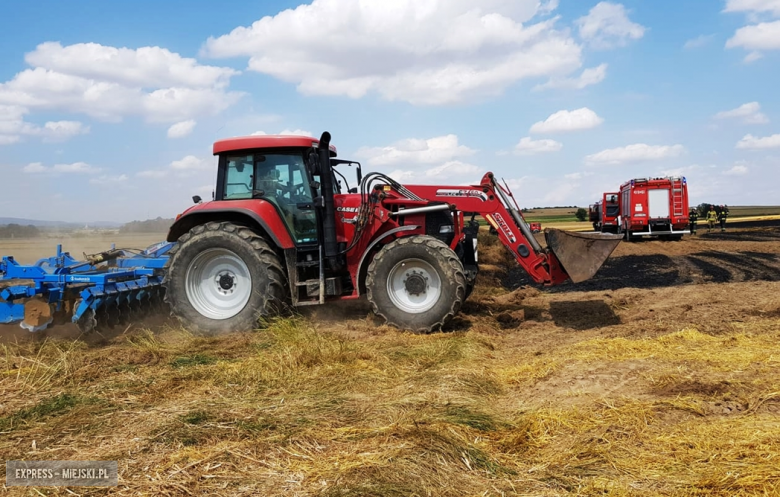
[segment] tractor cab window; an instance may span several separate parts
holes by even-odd
[[[254,154],[226,157],[223,196],[223,200],[262,199],[273,204],[288,227],[293,237],[298,244],[316,243],[317,239],[316,213],[312,208],[313,198],[302,153],[298,153]]]
[[[317,242],[317,230],[316,213],[311,207],[313,199],[302,154],[268,154],[256,156],[257,189],[263,192],[261,198],[274,203],[282,215],[296,242],[300,244],[313,243]]]
[[[248,156],[228,157],[226,171],[224,193],[223,197],[225,200],[248,199],[252,198],[253,192],[254,164],[253,155]]]

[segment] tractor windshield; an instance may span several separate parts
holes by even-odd
[[[297,243],[316,243],[317,236],[316,214],[311,208],[313,199],[302,154],[299,152],[295,153],[258,154],[227,157],[223,200],[261,198],[275,205]]]

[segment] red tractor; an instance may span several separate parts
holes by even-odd
[[[252,136],[217,141],[212,150],[218,157],[218,174],[213,202],[194,197],[196,204],[177,217],[166,238],[178,243],[170,250],[163,283],[173,314],[195,331],[208,333],[253,329],[260,318],[273,315],[288,305],[305,306],[367,297],[376,315],[395,327],[426,333],[440,328],[455,316],[473,288],[478,270],[477,234],[479,226],[474,216],[481,215],[497,232],[498,237],[535,281],[546,286],[591,278],[617,245],[621,237],[546,230],[546,249],[536,241],[509,191],[498,184],[490,172],[475,186],[402,185],[381,173],[362,174],[360,163],[339,159],[326,131],[319,140],[300,136]],[[350,186],[344,168],[354,168],[356,181]]]

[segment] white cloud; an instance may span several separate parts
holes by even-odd
[[[629,20],[625,7],[621,4],[616,4],[608,2],[600,2],[590,10],[589,14],[575,21],[579,28],[579,36],[595,48],[606,49],[626,45],[628,41],[642,38],[645,31],[644,27]]]
[[[156,170],[146,170],[138,172],[136,176],[144,178],[149,178],[158,179],[166,177],[170,172],[167,170],[160,169]]]
[[[56,172],[69,173],[88,173],[97,172],[101,170],[101,168],[95,167],[83,162],[78,162],[70,164],[55,164],[52,169]]]
[[[747,64],[749,64],[758,60],[759,60],[764,57],[762,53],[757,51],[754,51],[749,53],[744,57],[743,62]]]
[[[485,170],[477,166],[459,161],[449,161],[439,166],[427,168],[418,168],[414,170],[409,170],[401,169],[393,171],[387,174],[397,181],[406,184],[432,184],[455,185],[478,184]]]
[[[285,129],[276,134],[278,135],[297,136],[301,136],[312,137],[314,136],[310,131],[299,129],[292,130],[288,129]],[[252,132],[252,136],[263,135],[269,135],[264,131],[257,131],[253,133]]]
[[[300,129],[291,130],[287,129],[283,129],[279,134],[281,135],[296,136],[305,136],[310,137],[314,135],[309,131]]]
[[[114,185],[124,183],[128,180],[128,176],[124,174],[111,176],[109,175],[104,175],[90,179],[89,182],[90,184],[101,185]]]
[[[585,160],[586,164],[593,165],[617,165],[629,163],[666,159],[680,156],[685,152],[685,148],[681,145],[661,146],[640,143],[622,147],[604,150],[595,154],[586,156]]]
[[[737,149],[741,149],[756,150],[763,149],[780,148],[780,134],[776,134],[771,136],[759,138],[752,135],[753,134],[748,134],[739,141],[736,146]]]
[[[780,0],[728,0],[724,12],[769,12],[780,17]]]
[[[357,99],[374,92],[386,100],[406,101],[416,105],[445,105],[498,95],[511,85],[523,79],[569,75],[581,67],[581,48],[565,29],[556,29],[557,18],[538,20],[535,16],[548,13],[557,7],[557,0],[543,4],[538,0],[486,0],[478,3],[462,0],[398,0],[391,2],[376,2],[355,0],[317,0],[258,20],[248,27],[237,27],[228,34],[208,39],[202,51],[204,55],[218,58],[249,57],[248,68],[297,85],[299,92],[308,95],[342,95]]]
[[[701,48],[707,45],[714,39],[714,35],[701,35],[685,42],[683,48],[687,50]]]
[[[572,111],[562,110],[553,114],[544,121],[538,122],[531,126],[530,133],[549,133],[566,132],[591,129],[597,127],[605,121],[593,111],[588,108],[581,108]]]
[[[90,132],[90,127],[83,125],[83,123],[76,121],[57,121],[55,122],[46,122],[44,126],[38,134],[44,137],[44,141],[63,141],[75,136],[82,134],[86,134]]]
[[[80,43],[63,47],[59,42],[48,42],[38,45],[34,51],[26,54],[25,59],[30,66],[46,68],[61,73],[81,77],[92,80],[116,83],[129,87],[162,87],[223,87],[228,85],[230,77],[240,73],[230,68],[199,65],[195,59],[182,57],[178,54],[160,47],[142,47],[137,49],[119,48],[92,43]]]
[[[227,84],[236,71],[226,68],[199,65],[194,59],[184,58],[161,47],[144,47],[137,49],[117,48],[91,43],[62,47],[59,43],[47,42],[26,55],[26,60],[32,67],[16,74],[12,80],[0,84],[0,104],[14,105],[25,112],[54,110],[80,113],[108,121],[119,121],[126,116],[140,116],[154,122],[171,122],[184,121],[200,115],[215,115],[238,101],[242,93],[225,91]]]
[[[716,119],[738,119],[745,124],[765,124],[769,122],[769,120],[764,114],[760,112],[760,104],[757,102],[751,102],[742,105],[735,109],[718,113],[713,117]]]
[[[205,179],[207,176],[204,174],[209,174],[216,169],[216,163],[214,158],[201,158],[194,155],[187,155],[181,159],[170,162],[167,167],[148,170],[143,170],[136,173],[136,177],[151,179],[161,179],[173,174],[179,177],[186,177],[197,176]]]
[[[743,27],[738,29],[732,38],[727,41],[726,48],[730,48],[741,47],[746,49],[755,51],[764,50],[776,50],[780,49],[780,20],[772,22],[767,22]]]
[[[49,169],[39,162],[34,163],[30,163],[22,168],[22,171],[26,173],[40,173],[48,171]]]
[[[23,167],[22,171],[26,173],[61,173],[65,174],[94,173],[101,171],[101,168],[90,165],[84,162],[77,162],[69,164],[56,164],[50,167],[46,166],[39,162],[31,163]]]
[[[553,185],[550,190],[548,190],[543,198],[545,202],[548,202],[552,204],[561,204],[570,203],[573,195],[577,190],[580,184],[576,182],[560,182]]]
[[[384,147],[362,147],[354,154],[358,158],[363,158],[370,166],[379,166],[406,163],[428,164],[451,161],[458,157],[468,156],[474,154],[475,150],[459,144],[457,135],[452,134],[428,139],[406,139]]]
[[[585,69],[579,77],[569,78],[564,78],[554,77],[545,83],[534,87],[535,91],[546,89],[582,89],[588,86],[597,84],[603,81],[606,77],[608,64],[604,63],[594,68]]]
[[[718,167],[714,165],[704,166],[697,164],[692,164],[692,165],[674,168],[671,169],[667,168],[663,169],[658,172],[658,175],[664,177],[670,177],[668,176],[677,177],[686,176],[697,173],[704,170],[708,168],[713,169]]]
[[[576,173],[565,174],[564,177],[566,179],[575,180],[579,180],[589,176],[592,176],[594,174],[591,172],[574,172]]]
[[[0,105],[0,144],[8,144],[18,142],[24,136],[34,136],[39,137],[48,142],[64,141],[77,135],[89,133],[90,128],[77,121],[54,121],[46,122],[43,127],[24,121],[24,116],[29,112],[25,108],[13,105]]]
[[[533,140],[529,137],[523,137],[514,149],[516,154],[521,155],[532,155],[540,153],[559,152],[563,147],[562,143],[549,139]]]
[[[214,160],[205,159],[199,158],[193,155],[188,155],[181,159],[171,162],[169,167],[174,170],[179,171],[195,171],[206,170],[214,167]]]
[[[526,176],[519,178],[513,178],[506,180],[516,199],[521,199],[525,206],[533,206],[572,205],[577,202],[577,193],[582,191],[580,177],[576,178],[566,178],[570,181],[561,181],[558,177],[554,178],[533,176]]]
[[[169,138],[175,139],[185,137],[191,134],[197,124],[195,120],[191,119],[190,120],[182,121],[177,123],[170,126],[167,132],[168,139]]]
[[[732,168],[728,170],[723,173],[724,175],[735,176],[741,176],[746,174],[750,171],[747,166],[743,164],[735,164]]]

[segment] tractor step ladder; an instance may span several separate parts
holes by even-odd
[[[682,178],[671,178],[672,190],[673,215],[677,217],[687,215],[684,211],[683,183]]]

